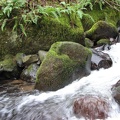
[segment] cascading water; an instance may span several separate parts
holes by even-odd
[[[0,93],[0,120],[84,120],[84,118],[78,118],[74,115],[73,110],[73,102],[82,95],[93,95],[100,96],[104,98],[108,101],[111,106],[111,109],[109,113],[109,117],[105,120],[120,120],[120,112],[118,104],[115,102],[112,96],[111,88],[119,79],[120,81],[120,52],[119,54],[120,47],[120,43],[115,44],[117,45],[112,45],[110,50],[108,51],[103,51],[108,54],[109,54],[113,62],[113,64],[111,68],[107,69],[103,69],[92,71],[90,75],[79,80],[74,81],[74,82],[67,86],[57,91],[53,92],[43,92],[39,93],[38,91],[34,91],[31,93],[23,93],[25,94],[19,93],[15,93],[11,94],[5,93]]]

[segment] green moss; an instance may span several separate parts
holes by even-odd
[[[101,37],[106,38],[111,37],[115,38],[113,37],[117,36],[117,29],[113,24],[105,22],[106,21],[99,21],[97,22],[91,27],[92,28],[87,31],[86,32],[86,37],[87,37],[94,41],[101,39]]]
[[[21,52],[27,54],[33,54],[37,52],[41,49],[44,50],[49,50],[50,46],[54,43],[58,41],[72,41],[84,44],[84,39],[83,28],[81,23],[80,20],[76,19],[77,20],[73,22],[76,22],[77,26],[73,27],[72,25],[71,27],[70,21],[68,16],[62,16],[58,19],[54,18],[45,17],[39,20],[37,25],[33,24],[29,24],[25,29],[26,29],[27,37],[24,36],[21,32],[22,31],[17,31],[16,33],[12,32],[11,34],[11,30],[9,27],[3,32],[0,31],[1,32],[0,37],[1,41],[0,42],[0,56],[3,57],[6,53],[15,55],[16,53]]]
[[[88,49],[89,48],[93,47],[93,43],[89,38],[85,38],[85,45]]]
[[[97,44],[100,45],[106,44],[110,44],[110,40],[108,39],[99,39],[101,40],[97,41]]]
[[[13,56],[9,55],[5,56],[5,59],[2,61],[0,61],[0,68],[2,71],[6,71],[10,72],[13,71],[16,66],[16,62],[14,61]]]
[[[83,23],[84,29],[85,31],[89,29],[89,27],[90,29],[92,25],[96,22],[102,20],[102,21],[106,21],[108,23],[113,23],[111,24],[116,25],[117,22],[120,18],[120,12],[115,10],[115,9],[112,8],[107,6],[104,6],[102,10],[98,7],[94,8],[95,9],[91,10],[84,11],[85,13],[90,15],[94,20],[94,22],[87,16],[83,16],[82,25]]]

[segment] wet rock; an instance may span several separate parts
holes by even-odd
[[[89,120],[100,119],[104,119],[108,117],[108,114],[110,106],[106,100],[97,96],[87,95],[85,96],[83,96],[76,100],[75,101],[73,107],[73,111],[76,116],[76,117],[81,118],[79,117],[83,117],[87,120],[87,119]]]
[[[28,67],[23,70],[20,76],[21,79],[26,81],[29,82],[35,82],[36,76],[37,71],[39,67],[38,65],[34,63],[34,64],[29,65]]]
[[[83,46],[77,43],[73,42],[57,42],[53,44],[48,52],[46,57],[43,61],[37,72],[37,78],[35,87],[36,89],[45,91],[52,90],[57,90],[69,84],[74,80],[78,78],[80,78],[86,75],[89,75],[91,71],[90,69],[91,55],[91,51]]]
[[[12,86],[7,89],[7,93],[11,93],[20,92],[19,88],[16,86]]]
[[[17,61],[17,65],[20,67],[21,67],[25,66],[23,65],[23,61],[22,60],[25,55],[24,53],[17,53],[15,57],[16,63]]]
[[[96,45],[98,40],[103,39],[115,38],[114,39],[117,37],[118,33],[117,28],[113,25],[104,21],[99,21],[93,25],[90,30],[86,31],[86,37],[92,40],[93,40],[94,44],[95,45]]]
[[[120,79],[114,86],[113,84],[112,91],[112,95],[118,104],[120,105]]]
[[[14,79],[18,78],[21,71],[21,69],[19,69],[15,60],[14,56],[10,55],[6,55],[3,61],[0,61],[0,80],[4,79],[8,79],[13,78]]]
[[[18,85],[23,84],[23,80],[14,80],[11,82],[9,82],[13,85]]]
[[[99,70],[101,68],[105,68],[106,69],[112,66],[112,61],[110,57],[107,53],[103,53],[102,51],[98,51],[94,49],[92,49],[92,54],[93,52],[91,60],[91,70],[97,70],[95,69]]]
[[[93,43],[94,45],[93,40],[92,42],[89,38],[85,38],[85,46],[89,48],[93,47]]]
[[[20,86],[20,90],[23,92],[31,91],[34,90],[34,84],[29,84],[31,85],[24,85]]]
[[[47,54],[47,52],[42,50],[39,50],[38,52],[39,58],[41,62],[43,61]]]
[[[2,80],[0,83],[0,95],[5,93],[14,94],[18,93],[19,94],[21,92],[29,92],[35,89],[34,88],[35,83],[29,83],[25,81],[21,80]]]
[[[3,61],[0,61],[0,72],[3,71],[12,72],[16,66],[17,65],[13,58],[15,57],[11,55],[6,55]]]
[[[22,60],[25,66],[27,66],[33,63],[38,61],[39,60],[38,55],[34,54],[35,55],[28,55],[23,57]]]

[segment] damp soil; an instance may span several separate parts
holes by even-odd
[[[29,92],[34,90],[35,83],[29,83],[25,81],[21,80],[1,80],[0,83],[0,93],[3,92],[11,93],[24,92]]]

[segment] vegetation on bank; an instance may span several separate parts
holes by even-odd
[[[86,14],[86,10],[89,9],[90,11],[94,10],[94,6],[98,5],[100,9],[103,9],[104,6],[108,6],[112,8],[117,11],[120,11],[120,1],[118,0],[65,0],[65,2],[61,0],[51,0],[53,1],[47,0],[7,0],[1,0],[0,3],[0,23],[1,29],[3,32],[7,25],[11,27],[13,31],[17,31],[19,28],[25,36],[27,36],[26,31],[28,25],[31,24],[38,24],[38,20],[42,19],[44,17],[55,18],[59,21],[60,16],[66,14],[69,18],[71,23],[70,23],[72,27],[75,27],[75,21],[72,20],[76,18],[82,19],[84,15],[85,16],[90,17],[88,18],[92,20],[90,21],[94,21],[93,17],[92,17],[88,14]]]

